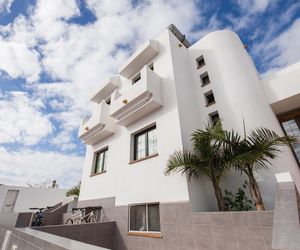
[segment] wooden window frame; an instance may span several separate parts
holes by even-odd
[[[104,169],[105,164],[107,163],[106,160],[108,149],[108,147],[106,147],[102,149],[95,152],[94,154],[94,158],[92,172],[90,176],[93,176],[98,175],[104,173],[106,173],[106,169]],[[97,163],[99,160],[101,154],[103,154],[103,161],[101,165],[101,170],[98,172],[96,172],[96,169]]]
[[[133,162],[142,161],[140,160],[151,158],[157,155],[157,153],[150,155],[149,154],[149,141],[148,134],[149,132],[157,129],[155,124],[133,135]],[[141,158],[137,158],[138,141],[138,137],[144,135],[145,135],[145,156]]]

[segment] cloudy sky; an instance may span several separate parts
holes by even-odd
[[[0,183],[11,184],[24,184],[28,181],[35,183],[54,178],[63,187],[70,187],[80,180],[85,148],[77,138],[78,127],[82,118],[89,114],[89,98],[94,90],[101,85],[101,81],[111,74],[116,73],[118,68],[131,53],[147,39],[153,38],[163,31],[169,24],[174,23],[193,42],[199,39],[209,32],[219,29],[230,29],[236,31],[248,48],[261,74],[275,70],[300,60],[300,0],[184,0],[50,0],[0,0]]]

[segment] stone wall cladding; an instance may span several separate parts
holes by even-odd
[[[271,250],[273,214],[273,211],[255,212],[257,211],[237,212],[205,212],[191,213],[189,203],[177,203],[175,204],[160,204],[160,215],[162,238],[152,238],[128,235],[128,206],[123,206],[103,209],[102,221],[116,221],[116,231],[115,244],[113,249],[118,250],[158,250],[162,249],[167,250],[245,250]]]

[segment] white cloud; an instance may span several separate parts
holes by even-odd
[[[29,82],[38,80],[39,74],[41,69],[37,52],[27,47],[26,44],[18,43],[10,41],[5,40],[0,38],[0,53],[1,57],[0,64],[0,70],[6,71],[10,76],[14,78],[21,77],[25,78]]]
[[[299,60],[300,56],[300,18],[298,18],[291,26],[291,27],[281,34],[267,45],[266,48],[267,52],[271,53],[276,56],[272,59],[271,64],[271,66],[280,67],[297,62]]]
[[[10,12],[10,8],[14,0],[0,0],[0,13],[4,11]]]
[[[264,12],[268,6],[269,2],[269,0],[236,0],[239,6],[243,11],[252,13],[259,12]]]
[[[24,92],[10,92],[10,93],[1,95],[0,98],[0,143],[20,143],[26,145],[32,145],[36,144],[52,132],[52,126],[47,117],[39,110],[43,105],[40,100],[36,100],[30,99],[28,95]]]
[[[4,147],[0,147],[0,183],[9,184],[18,184],[25,185],[29,181],[32,183],[39,183],[42,181],[47,179],[56,180],[60,187],[70,187],[78,183],[81,178],[81,171],[83,163],[83,158],[75,155],[66,155],[54,152],[48,152],[34,151],[23,149],[17,152],[13,151],[7,151]]]

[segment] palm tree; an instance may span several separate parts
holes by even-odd
[[[265,210],[262,197],[259,186],[254,176],[254,172],[257,172],[268,169],[271,165],[270,160],[276,158],[280,151],[279,147],[282,146],[287,145],[296,141],[296,137],[286,136],[280,136],[275,132],[266,128],[261,127],[252,131],[243,138],[233,131],[225,131],[225,135],[222,143],[225,151],[230,155],[231,162],[230,164],[240,171],[246,174],[248,178],[250,193],[258,211]]]
[[[225,134],[219,121],[215,126],[210,125],[204,130],[196,130],[192,135],[192,142],[193,146],[191,151],[176,151],[169,157],[165,173],[168,174],[178,172],[186,173],[189,179],[201,177],[205,177],[212,182],[219,210],[224,211],[228,210],[226,206],[222,191],[220,187],[220,181],[228,169],[228,165],[227,162],[228,158],[222,147],[221,141]]]

